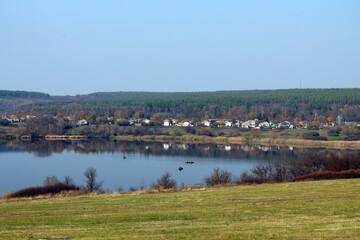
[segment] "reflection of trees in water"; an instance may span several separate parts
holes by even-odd
[[[73,151],[79,153],[114,153],[121,152],[126,154],[139,153],[147,155],[168,156],[201,157],[214,157],[231,158],[254,159],[274,160],[289,159],[297,159],[312,153],[322,151],[327,151],[329,150],[309,149],[301,149],[289,147],[272,147],[256,145],[237,145],[215,144],[193,144],[171,143],[145,142],[130,142],[116,141],[94,140],[88,141],[46,141],[20,142],[12,142],[0,146],[0,152],[18,151],[22,149],[39,157],[47,157],[54,153],[60,153],[64,151]],[[349,152],[344,150],[333,150],[339,154]]]

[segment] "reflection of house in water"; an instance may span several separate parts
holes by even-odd
[[[227,151],[230,151],[231,150],[231,146],[230,145],[226,145],[224,149]]]
[[[77,147],[78,147],[82,149],[86,148],[85,147],[83,144],[79,143],[78,142]]]
[[[204,149],[203,150],[207,151],[210,150],[210,146],[206,146],[202,148]]]
[[[185,149],[185,150],[189,148],[189,145],[187,144],[180,144],[180,148]]]
[[[266,152],[270,150],[270,147],[266,146],[260,146],[257,148],[265,152]]]
[[[253,151],[255,149],[254,146],[244,145],[243,146],[242,144],[241,149],[247,152],[249,151]]]
[[[326,149],[298,149],[291,146],[282,147],[276,146],[271,147],[259,145],[254,146],[231,144],[199,144],[163,143],[107,141],[83,141],[79,142],[57,141],[36,141],[34,142],[16,142],[0,145],[0,152],[9,151],[8,149],[19,151],[18,149],[34,152],[36,156],[47,157],[53,152],[60,153],[65,150],[80,153],[96,153],[100,152],[111,153],[118,152],[127,155],[127,154],[140,153],[153,154],[157,156],[165,155],[167,156],[171,155],[203,157],[228,157],[235,158],[276,160],[287,159],[302,159],[310,153],[316,153],[320,151],[325,153],[330,150]],[[350,150],[331,150],[339,155],[348,153]],[[354,150],[353,153],[359,153],[360,150]]]

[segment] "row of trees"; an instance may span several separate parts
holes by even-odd
[[[55,115],[60,113],[65,116],[71,116],[75,119],[84,118],[90,113],[102,117],[129,118],[175,118],[179,119],[190,118],[198,119],[221,118],[244,120],[248,119],[273,120],[285,120],[298,121],[302,120],[326,122],[336,119],[339,114],[347,121],[360,121],[360,89],[289,89],[287,90],[264,90],[232,91],[181,93],[124,92],[108,93],[94,93],[78,99],[70,99],[66,101],[56,99],[46,102],[36,103],[22,107],[21,112],[29,112],[44,113]]]
[[[45,93],[38,92],[20,91],[1,90],[0,91],[0,98],[23,98],[42,99],[49,99],[50,97],[50,95]]]

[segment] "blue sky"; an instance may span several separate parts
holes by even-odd
[[[360,87],[360,0],[336,1],[327,0],[307,1],[239,1],[184,0],[104,1],[55,1],[11,1],[1,0],[0,8],[0,89],[39,91],[57,95],[65,95],[84,94],[99,91],[199,91],[298,88],[300,78],[304,88]]]

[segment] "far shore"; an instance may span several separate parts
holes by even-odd
[[[360,141],[318,141],[314,140],[292,139],[284,139],[262,138],[255,138],[233,137],[220,137],[198,136],[193,135],[175,136],[164,136],[150,135],[140,136],[129,135],[125,136],[118,136],[111,138],[115,140],[132,141],[167,142],[171,141],[191,144],[198,143],[208,143],[231,144],[243,144],[254,145],[277,146],[289,146],[301,148],[322,148],[345,149],[360,149]]]
[[[360,149],[360,141],[321,141],[315,140],[293,139],[274,138],[244,137],[239,136],[237,137],[216,137],[192,135],[175,136],[157,135],[144,135],[142,136],[128,135],[122,136],[111,136],[109,140],[134,141],[157,142],[179,142],[188,144],[205,143],[232,144],[237,144],[273,146],[288,146],[300,148],[320,148],[343,149]],[[43,139],[48,141],[65,140],[81,140],[98,139],[96,138],[92,138],[82,135],[46,135]],[[31,140],[30,136],[22,136],[19,140]]]

